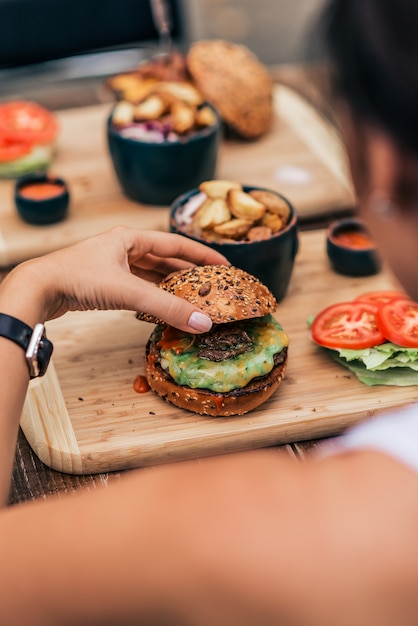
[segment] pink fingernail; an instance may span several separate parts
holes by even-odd
[[[212,326],[212,322],[210,318],[202,313],[195,311],[190,315],[188,322],[189,327],[202,332],[205,332],[210,330]]]

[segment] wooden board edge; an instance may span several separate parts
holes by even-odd
[[[74,474],[82,474],[82,463],[78,443],[75,435],[54,364],[52,360],[44,377],[36,379],[30,383],[22,413],[20,425],[25,436],[33,450],[43,463],[54,470]]]
[[[289,429],[289,423],[279,425],[274,433],[270,427],[262,428],[255,435],[253,431],[241,433],[237,436],[221,436],[218,441],[201,440],[195,441],[192,448],[188,443],[183,446],[173,446],[172,450],[167,450],[167,443],[164,443],[165,453],[164,459],[161,458],[161,446],[156,443],[142,441],[137,447],[130,445],[128,454],[122,456],[119,450],[107,450],[107,458],[103,461],[103,451],[95,452],[90,450],[88,454],[82,454],[82,469],[84,474],[96,474],[106,472],[123,471],[211,457],[279,446],[289,446],[294,443],[314,439],[327,438],[340,435],[344,429],[361,421],[365,416],[358,416],[354,418],[350,417],[338,423],[333,430],[325,421],[320,420],[315,424],[311,424],[307,432],[305,423],[301,423]]]

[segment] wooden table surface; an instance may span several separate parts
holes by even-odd
[[[94,488],[99,485],[105,485],[111,481],[118,480],[123,472],[114,472],[90,475],[71,475],[55,471],[44,465],[32,451],[22,432],[20,430],[17,444],[15,461],[9,501],[10,505],[39,498],[44,498],[57,493],[71,492],[81,487]],[[320,98],[314,88],[306,82],[304,71],[288,65],[281,68],[274,68],[273,75],[276,81],[297,90],[317,106],[320,105]],[[275,447],[277,452],[289,455],[301,461],[311,449],[320,445],[322,441],[310,441],[302,443],[293,443]],[[324,227],[334,217],[332,207],[330,207],[326,216],[322,215],[317,218],[313,217],[305,221],[301,226],[301,230]],[[57,109],[64,108],[58,92],[54,93],[49,87],[48,98],[43,99],[41,90],[37,96],[37,100],[44,104],[54,108],[54,97]],[[84,103],[82,95],[77,96],[76,105],[91,104],[104,101],[102,91],[97,92],[88,92],[89,101]],[[7,273],[4,269],[0,274],[0,280]],[[341,206],[338,206],[338,214],[341,214]],[[347,213],[351,213],[351,208],[347,207]],[[70,106],[75,106],[73,101]]]

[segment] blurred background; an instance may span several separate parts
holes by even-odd
[[[155,9],[159,7],[161,0],[0,0],[0,100],[21,97],[30,97],[55,108],[82,105],[88,102],[106,99],[107,95],[102,91],[103,76],[135,68],[140,61],[153,53],[158,37],[156,26]],[[172,24],[175,44],[184,51],[193,40],[208,38],[220,38],[247,45],[269,67],[307,61],[306,45],[311,24],[325,0],[217,0],[162,0],[168,3]]]
[[[185,0],[190,18],[190,31],[193,39],[210,38],[220,38],[243,43],[253,50],[262,61],[268,65],[304,61],[306,52],[305,45],[311,23],[324,3],[325,0]]]

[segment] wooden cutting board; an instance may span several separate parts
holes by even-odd
[[[70,244],[118,224],[145,229],[168,230],[168,207],[149,207],[132,202],[123,196],[114,174],[106,143],[105,122],[111,106],[107,104],[58,112],[61,129],[56,156],[51,172],[66,179],[71,193],[71,203],[69,217],[61,223],[47,226],[35,226],[24,223],[17,214],[13,198],[14,181],[0,181],[0,267],[4,267]],[[276,114],[272,131],[260,140],[253,142],[223,141],[221,148],[217,177],[238,180],[243,183],[264,186],[280,191],[292,200],[301,218],[327,214],[330,210],[334,213],[353,205],[352,195],[345,168],[345,156],[335,132],[307,102],[287,87],[279,86],[275,93]]]
[[[136,320],[133,312],[88,312],[70,313],[48,324],[48,333],[55,345],[53,362],[45,377],[31,382],[21,421],[22,428],[32,448],[45,464],[57,470],[72,473],[94,473],[142,466],[334,435],[346,427],[387,408],[401,406],[416,399],[417,388],[367,387],[310,341],[305,319],[331,303],[351,299],[365,291],[398,287],[385,271],[373,277],[351,278],[338,275],[330,269],[325,252],[325,235],[323,231],[302,233],[300,249],[288,293],[275,313],[290,337],[289,360],[286,378],[272,398],[258,409],[241,417],[207,418],[173,407],[150,392],[138,395],[133,388],[134,377],[143,373],[144,346],[154,326]]]

